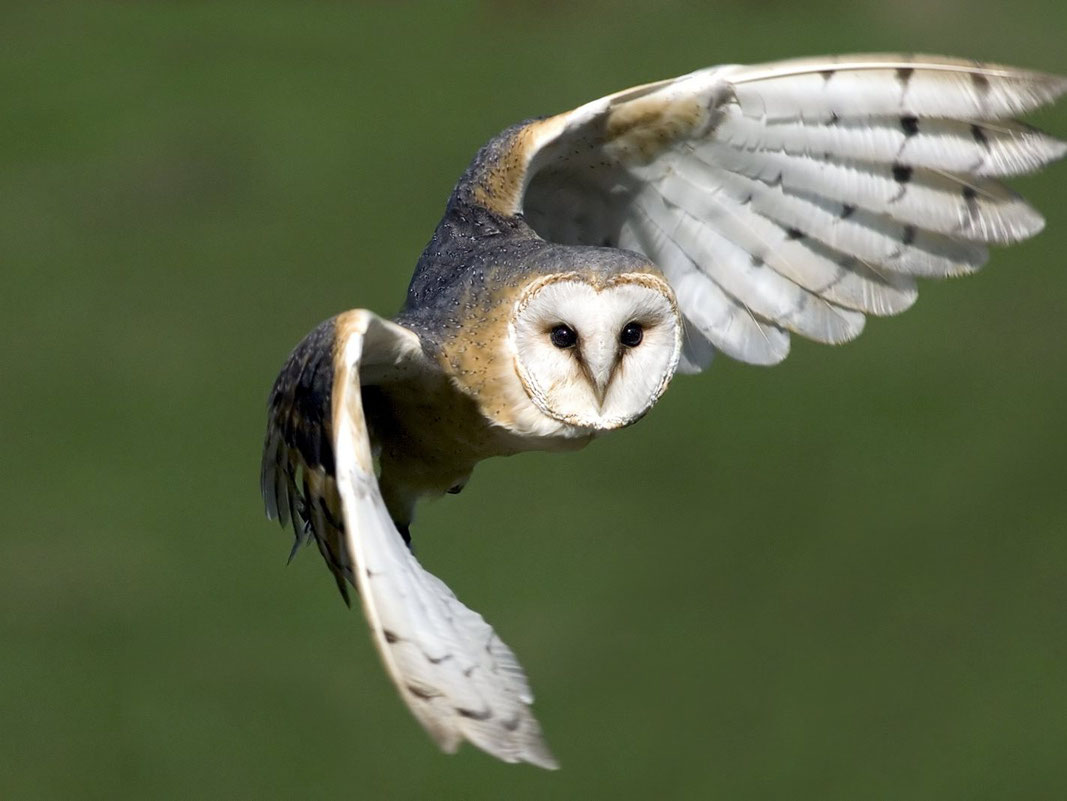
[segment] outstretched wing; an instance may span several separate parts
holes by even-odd
[[[390,676],[410,709],[445,752],[454,752],[464,739],[506,762],[528,762],[547,768],[557,767],[529,707],[534,699],[518,661],[483,618],[462,604],[445,584],[423,569],[407,547],[387,511],[376,479],[370,438],[361,400],[361,386],[413,379],[431,370],[415,333],[364,310],[351,311],[323,324],[294,351],[273,392],[261,482],[269,517],[294,520],[299,546],[305,530],[315,537],[334,575],[356,585],[376,644]]]
[[[511,129],[495,149],[487,147],[469,174],[472,199],[504,215],[522,213],[541,237],[562,243],[612,245],[645,253],[662,268],[675,290],[689,326],[682,368],[702,369],[715,349],[748,363],[775,364],[788,354],[790,331],[827,344],[850,340],[861,332],[866,314],[895,315],[916,299],[915,277],[938,277],[971,272],[987,260],[987,245],[1009,243],[1035,235],[1043,226],[1043,217],[997,179],[1036,170],[1065,153],[1067,145],[1010,119],[1054,100],[1067,89],[1067,79],[1036,72],[939,57],[884,54],[796,60],[753,66],[721,66],[614,94],[568,112]]]

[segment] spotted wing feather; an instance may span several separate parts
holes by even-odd
[[[674,287],[688,326],[683,368],[701,369],[715,349],[747,362],[773,364],[788,355],[790,332],[831,344],[858,336],[867,314],[892,315],[907,309],[916,299],[915,277],[940,277],[975,271],[988,258],[987,245],[1020,241],[1042,230],[1043,217],[998,179],[1039,169],[1067,152],[1066,144],[1012,119],[1055,100],[1067,90],[1067,80],[1038,72],[931,56],[878,54],[711,68],[605,97],[567,113],[529,123],[511,135],[511,157],[482,184],[486,200],[504,212],[521,211],[535,230],[547,239],[576,244],[613,245],[643,252],[659,264]]]
[[[342,315],[318,328],[294,351],[272,394],[262,482],[269,517],[294,521],[298,539],[314,536],[340,585],[344,580],[357,587],[374,640],[388,672],[406,704],[443,750],[453,752],[465,740],[505,761],[557,767],[530,709],[534,698],[516,657],[484,619],[461,603],[444,583],[423,569],[412,554],[386,509],[375,474],[371,438],[362,403],[362,386],[417,379],[421,371],[432,370],[414,333],[362,309]]]

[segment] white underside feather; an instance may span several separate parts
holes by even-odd
[[[391,328],[406,331],[365,311],[358,325],[351,325],[343,349],[343,367],[335,380],[335,445],[337,486],[342,502],[347,547],[354,561],[354,573],[366,616],[389,674],[413,714],[446,752],[454,752],[464,739],[506,762],[528,762],[548,769],[557,767],[529,707],[534,698],[515,656],[480,615],[463,605],[445,584],[422,568],[405,544],[386,510],[374,472],[358,378],[366,331],[373,326],[380,339],[387,339]]]

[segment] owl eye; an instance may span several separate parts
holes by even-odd
[[[552,328],[550,334],[550,340],[555,347],[562,349],[573,347],[577,341],[578,336],[574,329],[567,325],[563,324],[559,324]]]
[[[643,328],[638,322],[630,321],[621,331],[619,338],[621,344],[628,347],[635,347],[640,344],[643,338]]]

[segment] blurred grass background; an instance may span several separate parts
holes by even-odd
[[[210,3],[42,2],[0,8],[0,364],[1,500],[8,522],[0,542],[0,798],[645,798],[990,799],[1063,797],[1067,785],[1065,400],[1067,392],[1065,165],[1017,183],[1050,219],[1040,238],[1000,253],[979,277],[927,286],[916,308],[899,320],[873,321],[861,341],[836,350],[797,342],[787,363],[770,371],[719,361],[706,377],[678,379],[647,421],[573,456],[528,455],[483,464],[465,494],[425,506],[415,530],[421,560],[492,621],[519,654],[539,695],[536,710],[564,770],[555,774],[497,763],[468,747],[451,759],[438,754],[388,686],[357,610],[346,611],[315,552],[284,568],[290,538],[263,519],[256,484],[266,393],[288,350],[319,320],[354,305],[392,314],[454,181],[482,141],[516,119],[565,109],[615,89],[717,63],[880,49],[941,52],[1067,72],[1063,46],[1067,9],[1061,1],[808,2],[480,3],[223,2]],[[1067,136],[1067,107],[1034,119]]]

